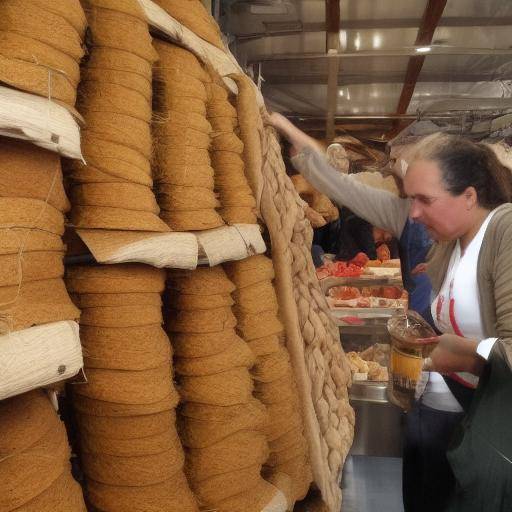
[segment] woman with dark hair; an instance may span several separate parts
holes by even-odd
[[[407,418],[403,474],[404,505],[406,512],[431,511],[512,511],[512,204],[512,184],[510,170],[502,165],[487,146],[446,134],[435,134],[424,139],[418,146],[403,182],[407,198],[397,198],[380,191],[371,193],[330,168],[310,138],[278,114],[272,114],[271,123],[290,140],[298,153],[292,162],[317,189],[331,197],[351,200],[361,216],[381,216],[385,225],[403,225],[409,218],[425,225],[430,236],[436,242],[430,252],[427,269],[435,296],[431,310],[436,327],[444,334],[435,339],[424,341],[436,345],[426,364],[417,393],[417,401]],[[457,437],[446,454],[455,429]]]

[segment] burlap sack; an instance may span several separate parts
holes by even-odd
[[[110,184],[106,183],[96,184],[92,183],[73,186],[70,191],[70,197],[74,206],[91,206],[108,207],[147,212],[151,212],[158,215],[159,208],[151,188],[142,185],[129,183],[114,183]]]
[[[158,402],[166,398],[172,386],[171,373],[169,363],[156,368],[138,371],[133,371],[102,369],[96,369],[90,368],[86,370],[87,383],[75,387],[75,393],[99,400],[117,403],[134,404],[145,404]]]
[[[261,512],[269,504],[276,494],[276,488],[269,483],[261,479],[257,486],[249,490],[216,503],[216,512]]]
[[[221,353],[234,343],[240,339],[232,328],[221,332],[197,334],[185,333],[175,333],[172,337],[172,343],[175,355],[178,357],[192,358],[197,357],[207,357]]]
[[[259,464],[263,464],[268,454],[268,448],[265,436],[263,434],[253,431],[241,431],[235,433],[213,445],[205,448],[189,448],[187,451],[187,456],[185,464],[185,474],[194,476],[194,481],[200,482],[205,479],[213,476],[227,473]]]
[[[189,0],[185,1],[173,0],[157,0],[156,3],[161,7],[179,22],[203,39],[224,51],[224,44],[223,44],[220,30],[214,18],[208,12],[201,2],[197,0]]]
[[[228,151],[233,152],[239,154],[243,154],[243,144],[240,140],[234,133],[230,134],[224,133],[219,133],[212,136],[211,143],[211,149],[214,151]]]
[[[74,266],[68,267],[66,280],[68,288],[71,292],[83,294],[86,293],[130,293],[147,292],[161,293],[165,285],[165,271],[160,269],[140,264],[120,264],[107,266],[103,265],[91,266]]]
[[[177,358],[174,364],[174,369],[178,375],[194,376],[209,375],[219,373],[234,368],[244,367],[249,368],[254,365],[255,359],[252,353],[245,343],[241,340],[226,348],[226,350],[218,354],[206,357],[181,358]]]
[[[70,176],[73,183],[81,184],[94,183],[92,184],[103,183],[132,183],[152,187],[153,181],[150,176],[136,168],[132,168],[129,164],[119,162],[118,172],[122,169],[127,172],[120,172],[124,177],[107,173],[93,167],[85,165],[80,162],[75,162],[69,167],[73,169]]]
[[[136,305],[134,306],[115,306],[91,308],[86,308],[82,310],[81,319],[81,325],[101,327],[126,328],[153,325],[158,324],[162,322],[161,306],[144,306]]]
[[[72,209],[70,217],[71,222],[76,228],[91,229],[104,229],[134,231],[141,231],[164,232],[169,231],[169,227],[154,213],[135,210],[129,210],[120,208],[87,206],[83,207],[77,206]]]
[[[234,310],[235,314],[254,314],[269,310],[278,311],[278,306],[276,294],[273,286],[270,281],[263,281],[243,288],[239,288],[233,292],[233,297],[236,303]]]
[[[186,186],[171,185],[159,184],[157,190],[157,198],[159,203],[162,208],[168,211],[192,211],[200,209],[215,209],[220,204],[215,194],[212,189]]]
[[[23,282],[21,287],[16,286],[0,287],[0,304],[6,304],[2,311],[6,318],[6,323],[9,330],[15,331],[42,324],[67,320],[77,320],[81,313],[73,304],[69,297],[62,279],[52,279],[27,282]]]
[[[117,85],[140,94],[147,102],[151,102],[152,92],[151,81],[146,77],[134,72],[129,71],[97,67],[90,67],[90,60],[86,67],[82,69],[81,78],[82,85],[89,81],[102,86],[105,85]],[[98,52],[95,49],[94,53]]]
[[[43,492],[31,500],[20,507],[16,508],[16,512],[87,512],[83,497],[81,486],[76,482],[71,474],[70,470],[67,466],[66,468],[54,483]]]
[[[116,439],[111,437],[97,436],[89,434],[82,437],[80,445],[82,453],[97,454],[101,455],[103,454],[121,457],[136,457],[146,455],[154,455],[171,450],[178,451],[183,451],[177,433],[174,426],[163,432],[154,435],[125,440]]]
[[[196,377],[188,377],[182,376],[180,379],[180,395],[184,401],[195,402],[203,404],[226,406],[244,404],[250,400],[252,392],[253,384],[247,368],[236,368],[228,371],[212,375]]]
[[[0,287],[18,285],[21,281],[25,282],[52,279],[62,278],[64,274],[64,269],[63,260],[64,252],[23,252],[23,255],[18,254],[0,255]]]
[[[183,451],[171,449],[158,454],[128,457],[113,456],[104,454],[95,454],[83,453],[81,459],[84,471],[88,478],[104,484],[139,487],[163,482],[179,468],[183,465],[184,458]]]
[[[210,80],[209,76],[195,55],[188,50],[177,45],[156,39],[153,43],[156,50],[159,56],[159,60],[155,65],[155,72],[158,73],[160,69],[173,69],[194,77],[202,82],[206,82]]]
[[[0,254],[18,254],[22,248],[28,252],[37,251],[62,253],[64,250],[64,245],[60,236],[49,232],[19,228],[12,228],[10,229],[0,229]]]
[[[95,416],[81,413],[77,414],[77,419],[82,437],[95,436],[119,440],[131,440],[153,436],[167,432],[175,427],[176,415],[174,409],[170,409],[157,413],[133,416],[113,417]]]
[[[280,347],[279,351],[273,354],[259,357],[256,365],[252,368],[251,373],[254,380],[265,383],[268,382],[272,382],[281,378],[290,372],[290,360],[288,352],[284,347]]]
[[[209,153],[206,149],[197,149],[189,146],[175,147],[159,144],[155,147],[155,158],[161,170],[165,173],[165,169],[170,168],[175,165],[181,165],[185,166],[189,165],[210,166],[211,163]]]
[[[171,360],[171,352],[169,340],[160,325],[152,325],[141,327],[119,328],[101,328],[82,325],[80,329],[80,335],[84,356],[84,363],[87,368],[98,368],[128,370],[144,370],[161,366]]]
[[[254,339],[247,342],[248,347],[251,349],[256,357],[259,357],[275,353],[279,350],[280,344],[280,340],[278,335],[273,335],[265,337]]]
[[[237,416],[233,417],[231,421],[206,421],[192,418],[180,415],[178,422],[180,437],[184,446],[192,448],[204,448],[213,445],[237,432],[244,431],[254,431],[263,432],[267,425],[268,417],[265,408],[258,401],[253,401],[238,407],[237,410],[240,414]],[[215,409],[229,409],[231,408],[218,407]],[[221,413],[219,419],[226,415]],[[215,406],[210,406],[211,410]]]
[[[149,62],[154,62],[159,58],[152,46],[147,22],[142,15],[137,17],[124,12],[96,7],[92,5],[87,5],[86,12],[91,32],[92,44],[95,47],[106,47],[115,49],[128,51]],[[136,9],[135,1],[132,6]]]
[[[168,272],[168,276],[167,285],[168,289],[187,294],[208,295],[229,294],[235,290],[234,284],[229,280],[223,267],[219,265],[214,267],[200,267],[194,270],[172,270]]]
[[[0,138],[0,197],[5,197],[35,199],[46,201],[55,208],[63,212],[68,211],[70,206],[65,193],[62,181],[63,179],[59,155],[38,147],[33,144],[13,139]]]
[[[86,127],[83,133],[87,136],[90,133],[97,137],[132,149],[140,153],[144,158],[149,159],[151,155],[152,142],[149,124],[133,117],[117,113],[96,112],[82,107],[81,112],[86,120]]]
[[[219,332],[230,328],[234,328],[237,322],[235,317],[232,312],[230,307],[223,307],[213,309],[190,311],[169,310],[168,314],[169,320],[169,328],[172,332],[191,333],[198,333]]]
[[[51,486],[68,466],[70,453],[64,423],[58,422],[43,435],[36,443],[23,451],[5,458],[0,464],[0,510],[13,510],[28,502]]]
[[[130,416],[141,416],[155,414],[165,411],[173,410],[177,405],[179,401],[179,396],[173,385],[169,395],[160,401],[148,404],[124,404],[104,401],[93,399],[74,393],[73,394],[73,405],[75,409],[81,413],[98,416],[107,416],[111,418],[118,418]]]
[[[129,510],[135,512],[160,512],[164,510],[174,510],[182,512],[197,512],[198,508],[184,475],[182,471],[178,471],[170,479],[154,485],[133,487],[116,485],[114,486],[106,485],[90,480],[87,485],[88,497],[91,503],[100,510],[112,512],[125,512]]]
[[[145,79],[150,83],[152,79],[152,64],[144,58],[138,56],[129,50],[125,50],[108,47],[95,47],[88,57],[86,69],[81,72],[94,69],[100,70],[98,74],[103,74],[105,70],[119,71],[127,73],[132,76],[137,75]],[[94,79],[98,79],[94,73],[93,75]]]
[[[78,33],[83,38],[87,24],[87,22],[83,10],[79,0],[52,0],[51,4],[45,0],[29,0],[29,2],[36,5],[42,9],[50,12],[65,19]]]
[[[171,294],[169,301],[169,305],[174,309],[188,311],[192,311],[206,309],[212,309],[222,307],[228,307],[233,305],[234,301],[230,294],[220,294],[204,296],[195,294],[189,294],[182,293],[178,294]]]
[[[145,96],[133,90],[120,85],[104,82],[99,82],[88,80],[80,83],[78,106],[82,105],[89,111],[95,111],[116,113],[134,117],[142,121],[150,123],[152,115],[151,104]]]
[[[274,279],[274,273],[272,261],[264,255],[257,255],[235,262],[228,262],[222,265],[228,276],[236,285],[237,289],[244,288],[264,281],[268,281]]]
[[[163,221],[170,227],[172,231],[199,231],[216,228],[225,224],[219,214],[213,209],[194,210],[172,211],[162,209],[160,215]]]
[[[26,228],[46,231],[61,236],[64,232],[64,217],[62,213],[49,204],[41,200],[35,199],[0,197],[0,228]]]
[[[0,31],[9,30],[44,43],[67,54],[78,62],[84,54],[82,46],[81,34],[64,18],[55,14],[49,10],[42,8],[35,3],[27,0],[3,0],[0,6]]]
[[[265,311],[256,315],[248,314],[250,315],[240,314],[237,318],[237,330],[245,340],[250,340],[277,334],[283,332],[283,326],[276,314],[275,311]]]

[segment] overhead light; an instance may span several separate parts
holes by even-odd
[[[361,40],[359,32],[358,32],[354,40],[354,46],[357,51],[360,50],[361,42]]]
[[[347,95],[346,99],[350,101],[351,97],[350,99],[350,93],[347,87]]]
[[[339,33],[339,37],[340,47],[343,49],[345,49],[347,45],[347,31],[345,30],[340,30]]]
[[[415,49],[416,52],[421,53],[425,53],[430,52],[432,48],[430,46],[426,46],[424,47],[419,47]]]
[[[342,97],[344,96],[344,92],[343,89],[340,89],[339,92],[339,96]]]
[[[373,35],[373,48],[376,49],[380,48],[382,44],[382,38],[380,34],[378,33],[377,33]]]

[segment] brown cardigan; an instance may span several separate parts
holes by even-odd
[[[512,370],[512,204],[508,203],[498,207],[486,231],[482,244],[478,260],[477,276],[480,306],[485,337],[499,337],[492,350],[489,361],[496,357],[502,357]],[[456,242],[442,242],[434,244],[428,256],[427,272],[431,280],[433,290],[436,295],[440,291],[448,267],[450,258]]]

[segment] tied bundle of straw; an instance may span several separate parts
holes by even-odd
[[[210,268],[200,268],[193,271],[170,271],[167,283],[168,291],[168,314],[167,329],[171,332],[175,353],[175,369],[184,406],[180,409],[178,421],[181,440],[187,448],[185,470],[191,486],[203,507],[224,512],[236,510],[259,511],[269,502],[276,491],[274,487],[263,480],[260,474],[263,462],[268,458],[268,447],[265,434],[268,414],[262,404],[252,396],[253,385],[249,369],[254,365],[254,357],[247,345],[234,333],[235,322],[232,309],[234,285],[227,277],[221,266]],[[246,496],[251,496],[250,502],[244,501]]]
[[[157,186],[157,197],[161,210],[161,217],[175,231],[193,231],[214,228],[222,225],[223,221],[216,211],[220,204],[214,192],[213,177],[209,154],[211,126],[206,117],[207,92],[205,85],[209,80],[209,76],[202,65],[192,53],[175,45],[161,41],[155,41],[155,47],[159,56],[159,62],[155,65],[154,82],[156,114],[153,126],[153,133],[155,149],[154,167]]]
[[[85,354],[85,372],[88,382],[74,387],[74,402],[80,434],[80,446],[84,470],[87,477],[87,494],[90,502],[97,509],[108,512],[121,510],[148,511],[147,503],[151,503],[155,510],[174,510],[178,502],[183,504],[180,510],[196,512],[197,506],[183,474],[184,455],[176,430],[176,418],[174,410],[178,402],[178,397],[173,385],[170,342],[162,328],[161,293],[164,287],[165,273],[157,268],[135,264],[110,266],[75,267],[68,270],[67,284],[75,301],[83,311],[80,332]]]
[[[79,0],[45,2],[41,0],[3,0],[0,5],[0,81],[18,89],[51,99],[61,101],[71,106],[75,104],[77,87],[80,79],[79,63],[84,53],[82,45],[86,27],[86,20]]]
[[[63,281],[64,269],[63,265],[64,247],[61,237],[64,231],[64,213],[69,210],[69,203],[64,191],[60,157],[56,154],[28,143],[0,137],[0,209],[2,221],[0,225],[0,334],[19,330],[46,323],[77,319],[80,313],[72,303],[65,289]]]
[[[224,86],[221,78],[211,71],[211,82],[207,84],[208,101],[207,106],[207,117],[213,129],[212,136],[212,142],[210,150],[215,174],[215,188],[222,206],[219,213],[227,224],[244,223],[255,224],[257,220],[255,212],[256,202],[251,189],[244,174],[244,161],[242,157],[244,149],[243,144],[236,134],[238,123],[237,111],[229,102],[227,90]],[[230,165],[224,165],[225,161],[230,161]]]
[[[43,391],[37,390],[0,401],[0,422],[2,426],[2,435],[0,441],[0,508],[5,511],[42,512],[86,512],[80,485],[73,479],[69,462],[70,453],[65,429],[63,424],[58,417],[51,403]]]
[[[287,496],[290,504],[305,497],[312,480],[298,394],[288,352],[283,342],[284,336],[283,327],[278,317],[278,302],[272,282],[273,272],[273,265],[271,260],[261,254],[242,261],[224,263],[225,271],[237,288],[233,295],[235,302],[234,310],[237,320],[237,330],[240,335],[254,351],[255,364],[251,371],[255,387],[255,394],[268,409],[269,421],[265,431],[269,445],[269,455],[264,464],[263,474],[267,480],[275,483]],[[281,474],[287,475],[287,479],[282,479]]]
[[[86,163],[73,162],[69,165],[70,187],[70,196],[72,204],[71,221],[77,228],[163,232],[170,230],[159,217],[159,208],[153,193],[150,163],[152,144],[150,125],[152,114],[151,98],[152,65],[158,56],[152,46],[146,19],[140,6],[136,0],[125,0],[121,2],[111,2],[104,0],[83,0],[85,11],[90,27],[90,56],[84,65],[78,98],[78,108],[84,117],[86,124],[82,134],[82,148]]]

